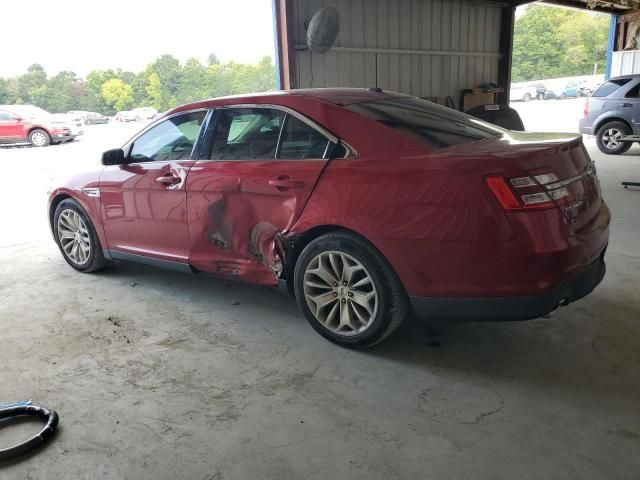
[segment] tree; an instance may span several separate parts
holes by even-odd
[[[43,67],[38,64],[33,64],[27,68],[27,72],[18,78],[18,88],[17,95],[21,100],[29,101],[28,92],[32,90],[46,85],[47,81],[47,76]]]
[[[605,59],[609,22],[607,15],[542,5],[530,5],[524,14],[516,20],[514,32],[514,42],[512,64],[512,81],[521,81],[577,75],[584,75],[592,73],[594,64],[604,65]]]
[[[162,110],[163,104],[163,93],[162,84],[160,78],[157,73],[152,72],[148,79],[148,84],[146,88],[146,91],[151,101],[151,105],[158,110]]]
[[[271,90],[275,87],[275,68],[269,57],[265,57],[256,64],[243,64],[235,62],[221,63],[213,53],[204,66],[197,58],[188,58],[183,67],[178,60],[170,55],[163,55],[150,64],[141,72],[137,73],[120,70],[93,70],[84,81],[73,72],[65,71],[48,78],[42,65],[34,64],[22,75],[6,79],[0,78],[0,103],[31,103],[55,113],[78,109],[111,114],[118,110],[136,106],[152,106],[162,111],[183,103],[188,103],[205,98],[258,91]]]
[[[133,98],[133,87],[119,79],[112,79],[105,82],[102,86],[102,96],[107,104],[111,106],[114,110],[118,111],[122,110],[132,102]]]
[[[220,65],[221,62],[220,61],[217,56],[213,53],[211,53],[207,58],[207,64],[208,66],[215,65]]]

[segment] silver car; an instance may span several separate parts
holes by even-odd
[[[581,134],[595,135],[598,147],[601,152],[608,154],[621,154],[629,150],[633,143],[632,136],[640,136],[640,75],[630,75],[610,79],[597,88],[588,99],[585,105],[584,117],[579,121],[579,130]]]

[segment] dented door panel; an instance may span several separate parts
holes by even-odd
[[[279,244],[300,216],[327,160],[261,160],[257,161],[197,161],[191,169],[187,181],[187,196],[191,250],[189,263],[198,270],[222,276],[228,276],[255,283],[275,284],[282,267],[282,251]]]

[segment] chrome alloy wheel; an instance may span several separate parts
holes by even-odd
[[[67,258],[77,265],[84,265],[89,260],[91,252],[91,241],[89,231],[85,223],[78,213],[70,209],[65,209],[59,214],[57,225],[58,238],[63,251]]]
[[[45,145],[47,139],[46,134],[40,131],[39,131],[32,133],[31,138],[32,144],[39,147]]]
[[[620,143],[620,139],[623,135],[621,131],[615,128],[608,128],[602,136],[602,142],[607,149],[614,149],[618,147]]]
[[[352,336],[362,333],[370,327],[378,312],[378,292],[372,277],[363,265],[357,260],[346,253],[335,251],[327,251],[319,254],[310,261],[304,274],[304,293],[307,304],[317,321],[333,333],[343,336]]]

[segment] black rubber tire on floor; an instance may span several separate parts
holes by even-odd
[[[329,340],[344,347],[353,348],[364,348],[372,346],[382,341],[390,335],[398,328],[409,312],[409,303],[406,293],[395,272],[386,259],[368,242],[359,236],[346,232],[337,231],[320,236],[309,243],[302,251],[295,265],[294,280],[295,295],[300,308],[307,320],[316,331]],[[305,298],[303,285],[305,272],[309,263],[320,253],[333,250],[343,252],[358,260],[367,270],[375,283],[378,296],[378,311],[370,327],[362,333],[354,336],[343,336],[333,333],[318,322],[310,309]]]
[[[35,147],[42,147],[47,146],[51,144],[51,136],[46,131],[42,129],[36,128],[29,133],[28,139],[31,145]],[[40,133],[44,135],[45,139],[44,143],[42,145],[38,145],[34,144],[33,137],[36,133]]]
[[[632,142],[621,143],[616,149],[609,149],[603,144],[602,137],[606,131],[613,128],[617,129],[625,135],[631,135],[631,128],[626,123],[619,121],[613,121],[603,124],[598,130],[596,136],[596,143],[598,148],[602,153],[614,155],[622,154],[628,151],[632,147]]]
[[[68,198],[60,202],[56,208],[53,218],[52,229],[54,233],[54,237],[64,259],[71,267],[78,271],[85,273],[91,273],[103,269],[108,263],[103,254],[102,247],[94,226],[91,220],[82,207],[76,200]],[[66,256],[62,248],[58,235],[58,219],[61,213],[67,209],[74,210],[84,221],[90,233],[91,247],[89,259],[85,265],[78,265]]]

